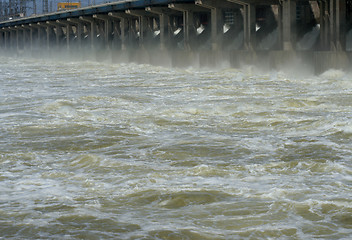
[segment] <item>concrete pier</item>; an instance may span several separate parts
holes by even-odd
[[[282,47],[284,51],[291,51],[295,49],[296,41],[296,2],[293,0],[286,0],[288,1],[283,1],[281,6],[279,7],[280,11],[280,16],[282,19],[282,23],[280,26],[280,34],[282,34]]]
[[[181,0],[156,0],[146,1],[139,0],[128,2],[119,2],[26,18],[20,18],[0,23],[0,51],[23,53],[52,53],[64,49],[70,54],[77,52],[86,52],[100,60],[111,59],[128,61],[147,62],[162,64],[168,56],[173,66],[186,66],[197,63],[201,66],[216,66],[222,61],[227,61],[233,66],[244,64],[257,64],[270,67],[279,67],[293,59],[299,60],[302,56],[310,56],[308,61],[319,73],[330,67],[339,68],[346,68],[350,67],[349,51],[346,46],[349,40],[347,34],[352,28],[351,9],[352,2],[347,0]]]

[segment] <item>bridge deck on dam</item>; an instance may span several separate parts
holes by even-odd
[[[147,6],[166,6],[171,3],[194,3],[194,0],[148,0],[138,0],[134,1],[120,1],[87,7],[78,9],[52,13],[16,19],[9,21],[0,22],[0,28],[7,27],[15,26],[23,24],[27,24],[35,22],[55,21],[62,19],[73,18],[83,16],[90,16],[96,14],[102,14],[110,12],[119,11],[123,11],[129,9],[143,9]]]
[[[73,56],[77,51],[90,52],[97,56],[115,59],[122,55],[126,61],[146,61],[157,64],[162,62],[163,57],[169,56],[173,65],[187,66],[196,61],[201,65],[213,66],[224,60],[228,61],[233,67],[243,64],[257,64],[278,67],[297,59],[313,66],[319,72],[327,68],[349,68],[351,64],[352,36],[352,0],[186,0],[137,0],[135,1],[121,1],[71,10],[40,15],[0,22],[0,51],[15,53],[19,55],[27,53],[34,55],[45,50],[46,54],[58,54],[58,49],[67,51]]]

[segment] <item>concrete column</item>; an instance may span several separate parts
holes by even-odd
[[[75,25],[76,29],[77,42],[77,46],[78,50],[81,50],[82,48],[82,37],[84,30],[84,26],[83,22],[77,19],[69,18],[66,20],[71,23],[73,25]]]
[[[136,21],[137,21],[139,25],[139,23],[138,19],[133,18],[129,21],[128,34],[128,41],[129,41],[134,44],[135,40],[137,36],[137,30]],[[132,46],[135,47],[135,45]]]
[[[70,44],[72,32],[72,26],[69,24],[67,24],[66,27],[66,39],[67,49],[70,50]]]
[[[21,50],[25,50],[26,36],[27,38],[26,33],[27,35],[27,29],[25,28],[21,25],[20,27],[19,25],[19,31],[21,32],[20,35],[19,43],[20,47]]]
[[[91,48],[94,49],[95,49],[95,47],[97,36],[97,26],[95,21],[93,20],[91,20],[90,23],[90,28],[91,44]]]
[[[18,26],[15,26],[15,30],[14,31],[16,40],[15,41],[15,49],[18,53],[20,49],[20,30]]]
[[[330,49],[333,50],[337,50],[341,51],[346,49],[346,0],[331,0],[329,1],[330,7],[329,11],[330,21],[330,37],[329,35],[330,43]]]
[[[243,11],[244,17],[244,40],[245,46],[247,50],[255,50],[256,46],[256,8],[255,4],[246,4],[243,9],[245,10]]]
[[[117,36],[116,33],[118,33],[120,37],[121,43],[121,50],[126,50],[127,48],[128,43],[126,33],[126,29],[129,29],[129,32],[131,32],[131,28],[130,30],[129,27],[131,20],[131,15],[124,13],[114,13],[110,12],[108,15],[111,17],[112,17],[119,20],[119,27],[118,25],[114,25],[114,36],[115,36],[114,40],[116,41]],[[119,32],[119,28],[120,30],[120,34]]]
[[[42,48],[43,44],[45,44],[44,41],[44,35],[45,37],[44,29],[41,27],[37,26],[38,37],[37,41],[39,48]]]
[[[113,22],[111,18],[107,18],[104,22],[105,38],[105,44],[108,50],[111,50],[112,48],[112,38],[113,26]]]
[[[26,44],[29,40],[29,29],[25,27],[23,26],[25,25],[22,25],[23,33],[23,49],[26,50],[27,50],[27,48]]]
[[[150,18],[155,17],[156,17],[156,15],[149,12],[147,12],[144,10],[128,10],[124,11],[128,14],[129,14],[138,18],[139,38],[139,46],[143,48],[148,38],[150,38],[152,34],[152,27],[149,25],[151,25]]]
[[[5,31],[1,29],[0,30],[0,49],[6,50],[5,49]]]
[[[282,22],[282,26],[283,30],[282,29],[283,46],[283,50],[287,50],[287,51],[295,49],[296,43],[296,1],[294,0],[286,0],[282,2],[282,18],[283,18]]]
[[[193,31],[194,29],[194,12],[190,10],[183,12],[183,18],[184,30],[185,48],[187,49],[191,49],[191,47],[193,44],[195,32]]]
[[[7,30],[6,33],[7,37],[6,38],[6,48],[7,50],[11,50],[11,32],[10,28],[7,27],[6,30]]]
[[[146,16],[140,16],[139,19],[139,35],[140,33],[139,44],[142,48],[143,47],[148,34],[148,20]]]
[[[346,49],[346,37],[347,31],[346,14],[346,0],[339,0],[341,1],[336,1],[337,6],[336,7],[336,20],[337,18],[336,24],[337,30],[336,34],[337,38],[338,38],[336,43],[337,49],[337,50],[341,51],[345,51]]]
[[[5,42],[6,50],[9,50],[7,51],[11,50],[11,32],[9,28],[7,27],[6,26],[5,38]]]
[[[93,18],[101,20],[104,22],[104,41],[106,49],[108,49],[108,50],[112,48],[112,37],[111,39],[112,33],[112,22],[111,17],[109,17],[109,15],[94,14],[96,15],[93,15]]]
[[[125,18],[123,18],[120,20],[121,36],[121,50],[125,50],[127,49],[126,45],[126,41],[127,39],[125,34],[125,32],[126,34],[125,29],[128,28],[129,24],[129,20]]]
[[[70,22],[66,20],[56,20],[56,22],[65,28],[66,32],[66,46],[67,50],[70,50],[71,48],[71,39],[72,41],[71,37],[73,34],[72,26],[75,25]]]
[[[175,10],[180,11],[183,13],[183,21],[184,41],[184,45],[185,49],[189,50],[192,49],[195,43],[196,33],[196,29],[194,19],[194,12],[197,11],[204,11],[204,9],[198,6],[187,4],[169,4],[168,7]]]
[[[60,41],[62,37],[63,33],[61,25],[59,23],[50,21],[47,21],[46,24],[51,26],[52,28],[51,27],[51,31],[50,35],[55,34],[55,47],[58,48],[60,47]],[[52,43],[51,43],[52,45],[54,44]]]
[[[320,4],[320,46],[321,50],[326,50],[330,48],[329,33],[330,24],[329,23],[329,3],[325,1],[321,1]]]
[[[81,50],[82,48],[82,36],[84,32],[84,24],[82,22],[78,22],[76,26],[77,28],[77,39],[78,49]]]
[[[21,26],[22,32],[22,37],[21,41],[22,49],[24,50],[26,49],[26,45],[25,47],[28,37],[28,29],[23,27],[24,26]]]
[[[9,27],[9,38],[10,38],[9,42],[9,46],[11,50],[14,50],[16,46],[16,37],[15,30],[13,28]]]
[[[149,19],[145,16],[140,16],[140,20],[139,25],[140,33],[139,31],[140,36],[141,36],[139,45],[142,46],[144,45],[145,41],[149,34]]]
[[[3,29],[3,46],[4,50],[8,50],[8,39],[9,35],[7,30],[4,28]]]
[[[200,6],[210,9],[211,13],[211,32],[212,50],[216,51],[221,49],[223,40],[223,30],[224,22],[223,9],[226,8],[230,9],[235,7],[235,4],[231,3],[227,1],[201,0],[196,0],[195,3]]]
[[[39,26],[42,28],[43,32],[42,31],[43,35],[43,39],[44,37],[45,39],[43,42],[43,44],[45,44],[47,50],[49,51],[51,46],[50,45],[50,38],[52,29],[51,26],[45,23],[43,23],[39,22],[38,25]]]
[[[51,47],[50,44],[50,40],[51,30],[52,30],[50,26],[48,25],[47,24],[45,28],[46,32],[46,46],[48,51],[49,51]]]
[[[62,26],[59,24],[57,25],[56,26],[56,43],[58,48],[62,47],[61,46],[61,39],[62,39],[64,34]]]
[[[8,29],[3,28],[4,30],[4,46],[5,50],[9,50],[9,31],[6,30]]]
[[[62,26],[59,24],[55,24],[55,36],[56,48],[60,48],[61,46],[61,40],[64,34],[63,31]]]
[[[51,26],[47,24],[42,22],[38,22],[36,26],[38,30],[38,39],[40,39],[38,43],[40,44],[38,45],[41,50],[45,50],[48,52],[50,49],[50,42],[51,30],[52,32]]]
[[[172,14],[176,14],[177,12],[165,7],[148,7],[147,6],[146,11],[156,14],[159,16],[159,20],[160,40],[160,50],[164,50],[168,49],[168,45],[170,44],[171,36],[170,15]]]
[[[166,50],[168,44],[170,40],[169,27],[169,17],[167,14],[163,13],[159,15],[159,19],[160,35],[160,49],[162,50]]]
[[[8,31],[9,29],[7,36],[8,36],[7,39],[7,48],[8,50],[12,50],[13,44],[13,38],[12,40],[13,35],[11,30],[9,27]]]
[[[223,25],[224,25],[222,9],[218,8],[212,8],[211,11],[211,25],[212,29],[211,33],[212,43],[212,48],[214,51],[219,50],[220,50],[222,44],[223,36]]]
[[[28,51],[29,49],[29,51],[33,50],[31,48],[32,42],[31,31],[31,27],[30,27],[27,25],[22,25],[23,33],[23,48]]]
[[[5,45],[4,47],[5,41],[5,31],[2,30],[2,27],[0,30],[0,49],[5,49]]]
[[[31,52],[32,52],[34,44],[34,28],[29,26],[29,47]]]
[[[279,46],[278,46],[281,51],[282,48],[282,50],[284,49],[283,38],[283,8],[282,4],[278,4],[277,7],[277,19],[278,35],[278,40]]]
[[[4,39],[4,33],[3,30],[2,32],[0,28],[0,49],[4,48],[3,47]]]
[[[81,19],[79,20],[86,22],[90,24],[89,34],[90,36],[91,49],[94,50],[95,48],[96,41],[97,35],[97,26],[95,21],[94,18],[90,17],[84,17],[82,16],[78,18]]]
[[[36,29],[37,34],[35,38],[32,30],[32,47],[39,48],[42,46],[43,42],[42,43],[43,34],[42,27],[38,26],[39,25],[32,23],[34,24],[29,24],[30,27],[34,29]]]
[[[336,14],[336,0],[329,0],[329,10],[328,8],[329,14],[329,38],[329,42],[330,50],[335,51],[336,49],[336,38],[337,40],[336,32],[337,28],[336,27],[336,19],[337,21]]]
[[[118,45],[121,41],[122,32],[123,32],[124,35],[124,29],[122,30],[121,25],[120,27],[121,23],[122,20],[115,18],[112,20],[113,28],[112,32],[113,31],[112,48],[114,49],[122,47],[120,46],[122,45],[118,46]]]
[[[8,28],[3,28],[4,34],[4,49],[7,50],[9,49],[9,33],[7,29]]]

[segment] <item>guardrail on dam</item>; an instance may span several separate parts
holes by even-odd
[[[298,59],[312,65],[319,72],[329,68],[348,68],[350,64],[351,37],[352,17],[352,0],[197,0],[139,0],[135,1],[122,1],[73,10],[11,20],[0,23],[0,51],[16,52],[18,54],[58,54],[64,50],[72,55],[79,52],[93,52],[95,57],[117,59],[123,57],[127,60],[161,64],[165,55],[171,56],[172,64],[185,66],[196,61],[201,65],[215,66],[220,60],[227,60],[234,66],[244,63],[266,65],[270,67],[279,67],[293,59]]]

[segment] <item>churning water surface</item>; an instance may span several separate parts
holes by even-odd
[[[234,69],[173,69],[147,65],[52,61],[1,57],[0,66],[0,238],[9,239],[258,239],[351,239],[352,232],[352,74],[331,70],[319,76],[297,76],[277,71],[263,73],[252,68]]]

